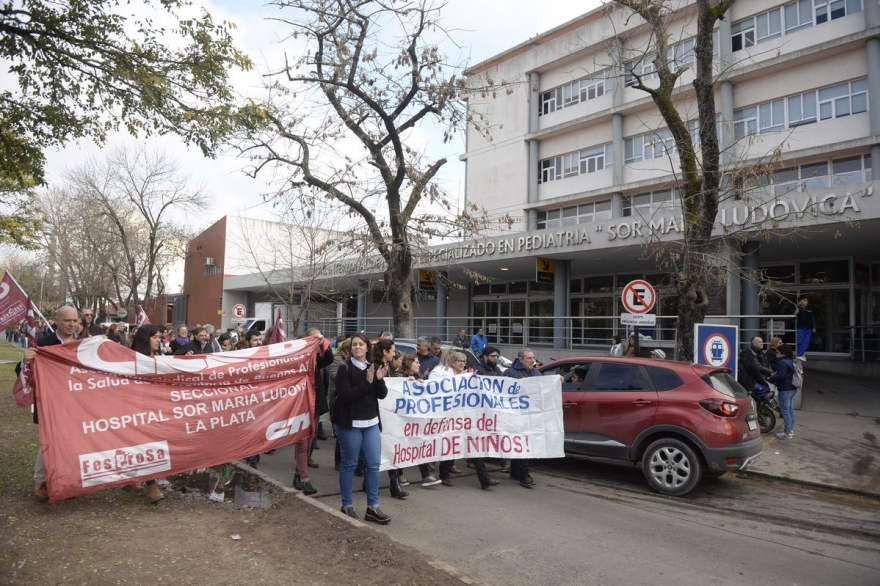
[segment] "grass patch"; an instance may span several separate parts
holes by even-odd
[[[4,474],[0,474],[0,492],[7,493],[29,492],[33,490],[33,464],[39,444],[37,426],[32,423],[32,415],[29,409],[23,409],[18,407],[12,394],[12,389],[15,378],[15,363],[10,364],[0,364],[0,459],[3,463]],[[20,349],[4,341],[0,342],[0,360],[20,360],[22,353]]]

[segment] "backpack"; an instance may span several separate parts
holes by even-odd
[[[792,376],[792,383],[795,388],[798,389],[802,388],[803,382],[803,364],[801,360],[793,360],[794,370]]]

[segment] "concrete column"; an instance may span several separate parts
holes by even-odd
[[[624,157],[623,114],[615,113],[612,119],[612,149],[613,155],[612,166],[613,186],[623,185],[624,181],[623,170],[624,172]]]
[[[359,281],[358,284],[357,320],[357,330],[358,332],[366,330],[367,298],[369,291],[368,283],[365,281]]]
[[[539,176],[538,157],[538,151],[539,141],[534,139],[529,141],[529,156],[527,202],[531,204],[538,201],[538,180]],[[537,211],[531,208],[527,213],[527,230],[532,231],[537,230]]]
[[[623,217],[623,212],[624,196],[621,192],[612,193],[611,206],[612,204],[612,218],[616,219]]]
[[[732,11],[728,10],[725,14],[724,18],[720,19],[719,24],[719,29],[718,50],[720,67],[724,70],[726,70],[733,65],[732,50],[731,25],[733,18]]]
[[[343,336],[345,332],[344,327],[344,304],[341,302],[336,302],[336,329],[334,337],[338,338]],[[325,337],[327,334],[325,332]]]
[[[728,242],[725,251],[727,281],[726,286],[726,315],[735,315],[739,314],[741,310],[742,282],[740,278],[742,265],[739,255],[732,253],[737,242]],[[734,320],[731,320],[730,325],[735,325]]]
[[[438,274],[436,281],[436,287],[437,299],[436,306],[437,310],[436,329],[437,335],[444,341],[449,340],[447,328],[448,321],[447,304],[447,291],[445,283],[446,274]]]
[[[720,159],[720,163],[723,169],[729,168],[733,159],[733,104],[733,84],[727,80],[721,83],[721,135],[719,138],[719,145],[721,150]]]
[[[539,114],[541,106],[540,93],[540,73],[536,71],[532,71],[529,75],[530,87],[529,116],[529,133],[536,133],[539,129]]]
[[[527,198],[528,203],[538,202],[538,180],[539,176],[538,157],[539,140],[531,138],[528,142],[528,175]],[[540,72],[532,71],[529,75],[530,89],[529,112],[529,133],[536,133],[539,129],[540,93]],[[526,226],[529,231],[537,230],[537,211],[528,209]]]
[[[612,61],[612,67],[609,82],[611,86],[612,98],[612,107],[617,108],[622,106],[624,102],[623,94],[624,92],[624,74],[622,50],[622,43],[621,38],[617,37],[612,40],[613,45],[610,54]]]
[[[555,260],[554,288],[554,322],[553,349],[569,349],[571,344],[570,327],[570,320],[564,318],[570,314],[570,282],[571,260]]]
[[[741,315],[757,316],[759,312],[760,278],[760,258],[759,253],[760,243],[751,241],[742,244],[741,250],[742,254],[741,264],[742,268],[742,290]],[[741,342],[745,343],[755,336],[760,335],[760,319],[756,317],[742,318],[740,336]]]
[[[880,134],[880,38],[875,37],[868,40],[866,45],[867,57],[868,87],[870,131],[872,135],[876,135]],[[874,178],[878,177],[877,169],[880,169],[880,161],[873,157],[872,152],[872,167],[874,170]]]

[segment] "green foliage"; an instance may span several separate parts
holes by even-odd
[[[252,61],[234,47],[230,35],[231,23],[214,21],[206,11],[198,18],[178,19],[175,31],[155,26],[149,18],[125,17],[129,3],[121,0],[2,0],[0,7],[0,57],[12,65],[8,69],[17,79],[17,89],[0,92],[0,176],[43,182],[42,148],[88,135],[101,143],[109,132],[122,128],[134,135],[172,132],[181,135],[186,142],[198,145],[209,157],[238,123],[227,74],[231,68],[250,69]],[[142,0],[147,8],[177,17],[176,11],[190,8],[189,0]]]

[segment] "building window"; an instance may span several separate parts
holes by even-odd
[[[677,150],[675,142],[669,129],[664,128],[653,132],[628,138],[624,140],[625,152],[625,163],[663,157],[676,154]],[[688,123],[688,127],[693,136],[695,129],[695,123]]]
[[[652,53],[639,60],[626,62],[624,65],[625,75],[625,87],[631,87],[636,84],[639,77],[643,82],[654,78],[658,76],[654,63],[655,57]]]
[[[612,145],[609,143],[580,151],[554,157],[540,161],[539,165],[541,172],[538,183],[544,183],[555,180],[600,171],[610,166],[612,157]]]
[[[668,59],[670,70],[674,72],[680,69],[693,65],[695,58],[694,48],[695,46],[695,39],[689,39],[675,45],[668,49]]]
[[[607,72],[603,72],[589,77],[579,79],[557,88],[546,91],[541,94],[541,106],[539,110],[539,115],[546,115],[561,109],[567,107],[603,96],[606,92]]]
[[[732,51],[735,52],[754,45],[755,43],[755,18],[749,18],[749,19],[736,23],[731,26],[732,38]]]
[[[221,272],[222,270],[220,265],[213,265],[213,274],[221,274]]]
[[[668,210],[674,210],[680,206],[678,189],[668,189],[634,195],[624,199],[623,208],[623,217],[629,217],[650,218],[661,208]]]
[[[785,32],[787,34],[809,27],[813,25],[812,0],[797,0],[799,1],[784,6]]]
[[[843,117],[868,111],[868,85],[866,77],[822,89],[739,109],[734,111],[734,136],[737,140],[753,134],[779,131],[786,127],[792,128],[811,123],[821,120]]]
[[[598,221],[604,221],[612,219],[611,200],[605,200],[597,202],[593,202],[549,210],[538,210],[537,215],[537,229],[555,228]]]
[[[554,157],[552,158],[543,160],[540,164],[541,173],[539,179],[539,183],[546,183],[552,181],[557,180],[562,178],[562,157]]]

